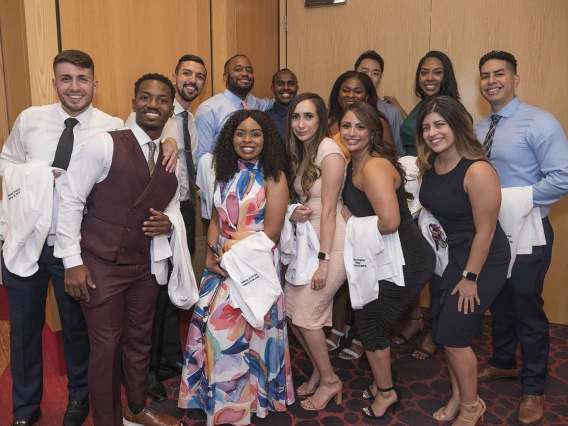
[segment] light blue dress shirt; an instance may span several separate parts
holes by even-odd
[[[541,213],[543,217],[549,214],[551,204],[563,198],[568,192],[568,141],[561,125],[553,115],[543,110],[523,103],[516,97],[497,113],[501,118],[496,127],[491,150],[491,162],[497,171],[502,188],[512,187],[533,186],[533,202],[535,206],[541,207]],[[479,141],[483,144],[491,122],[491,115],[475,125],[475,132]]]
[[[227,120],[235,111],[243,109],[242,99],[231,92],[227,89],[202,103],[198,108],[195,115],[195,119],[198,136],[198,146],[196,160],[196,168],[201,157],[208,152],[212,152],[218,136]],[[249,93],[245,99],[248,109],[252,109],[265,111],[271,108],[274,103],[274,99],[258,99]]]

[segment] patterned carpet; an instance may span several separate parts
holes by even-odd
[[[398,385],[403,392],[403,400],[395,415],[388,414],[383,420],[373,421],[363,418],[361,411],[368,403],[359,397],[363,390],[371,383],[370,368],[366,358],[348,362],[339,358],[336,350],[332,355],[332,362],[337,374],[344,384],[343,402],[340,407],[331,401],[326,410],[317,413],[304,411],[297,400],[286,413],[272,413],[265,419],[255,418],[252,424],[278,426],[333,426],[362,424],[423,426],[442,425],[430,416],[449,399],[451,387],[447,368],[444,361],[442,351],[438,350],[434,357],[424,361],[416,360],[410,356],[414,347],[418,342],[418,335],[407,345],[392,348],[394,367],[399,375]],[[550,381],[546,391],[546,409],[545,420],[540,424],[553,426],[568,425],[568,326],[551,325]],[[520,379],[509,379],[480,384],[478,392],[488,405],[484,424],[503,425],[515,425],[515,414],[521,395]],[[157,409],[183,419],[188,425],[205,426],[205,414],[197,410],[182,410],[177,408],[175,400],[179,386],[179,377],[166,382],[169,394],[174,400],[151,404]],[[311,367],[306,355],[293,340],[291,351],[295,388],[307,379]],[[487,359],[491,355],[490,320],[488,316],[484,322],[484,331],[477,340],[474,349],[480,361]]]
[[[425,361],[415,360],[409,355],[420,337],[416,336],[409,345],[392,348],[394,366],[399,375],[398,385],[403,393],[403,400],[395,416],[388,414],[383,420],[375,421],[364,419],[359,412],[367,403],[360,398],[361,393],[371,382],[369,365],[365,359],[346,361],[337,357],[337,351],[332,354],[332,363],[339,377],[344,383],[343,403],[339,407],[332,401],[325,410],[318,413],[303,411],[298,401],[285,413],[272,413],[265,419],[254,418],[253,425],[289,426],[392,425],[432,426],[441,425],[430,416],[449,398],[451,388],[447,370],[441,351],[437,351],[435,356]],[[546,391],[546,411],[545,418],[541,425],[548,426],[568,425],[568,326],[551,325],[550,382]],[[510,379],[481,384],[478,392],[487,404],[487,411],[484,424],[499,425],[515,425],[515,415],[521,393],[519,379]],[[55,375],[52,361],[44,351],[44,396],[42,406],[42,418],[36,426],[60,426],[66,404],[66,377]],[[165,382],[171,399],[161,403],[151,402],[152,406],[158,410],[183,419],[186,426],[205,426],[205,415],[197,410],[181,410],[176,407],[179,378],[173,378]],[[8,367],[0,373],[0,426],[9,426],[11,419],[11,381]],[[296,387],[307,379],[310,367],[305,353],[292,341],[291,354],[293,366],[294,382]],[[486,318],[483,332],[477,340],[474,349],[481,362],[490,356],[490,318]],[[6,367],[7,341],[7,321],[0,321],[0,362]],[[83,426],[93,426],[90,416]],[[187,332],[187,328],[182,326],[182,336]]]

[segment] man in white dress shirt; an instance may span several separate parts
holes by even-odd
[[[133,108],[136,114],[136,123],[129,129],[95,135],[85,143],[72,165],[62,186],[55,254],[64,260],[66,292],[80,300],[87,324],[91,348],[89,375],[90,395],[95,426],[145,425],[150,426],[180,426],[180,421],[146,407],[147,378],[151,344],[151,334],[158,284],[151,268],[151,242],[153,237],[170,233],[174,230],[168,216],[170,212],[179,214],[179,189],[176,175],[166,172],[160,140],[165,123],[172,115],[175,90],[168,78],[159,74],[146,74],[136,82]],[[121,372],[128,404],[123,420],[121,402]]]
[[[63,422],[63,426],[78,426],[82,424],[89,412],[87,373],[89,354],[89,341],[85,323],[79,302],[65,293],[63,263],[53,255],[54,235],[49,235],[42,248],[38,264],[39,270],[30,277],[22,277],[12,273],[2,263],[2,278],[6,289],[10,311],[10,367],[13,381],[12,390],[14,425],[32,425],[39,419],[43,388],[42,373],[42,332],[45,321],[45,307],[48,284],[51,279],[55,293],[61,321],[68,382],[69,400]],[[0,155],[0,175],[4,176],[7,169],[14,165],[38,160],[63,170],[75,159],[77,153],[87,138],[97,133],[112,130],[122,126],[122,120],[110,116],[90,105],[98,87],[94,74],[94,64],[89,55],[78,50],[66,50],[55,56],[53,65],[54,69],[53,87],[61,101],[56,104],[28,108],[18,117]],[[56,179],[62,172],[54,172]],[[58,214],[54,211],[54,220]]]

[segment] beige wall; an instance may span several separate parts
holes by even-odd
[[[379,88],[380,95],[394,95],[408,111],[418,102],[412,90],[417,62],[429,50],[442,50],[452,59],[463,102],[476,121],[489,114],[489,107],[479,93],[478,61],[483,54],[493,49],[511,51],[519,61],[518,72],[522,78],[518,93],[522,100],[553,113],[568,131],[568,85],[564,83],[568,62],[568,2],[564,0],[502,0],[497,2],[490,0],[351,0],[347,5],[312,9],[303,8],[303,0],[286,0],[288,31],[281,55],[286,57],[288,67],[297,73],[302,91],[316,91],[327,101],[332,84],[340,73],[352,68],[356,58],[365,49],[376,49],[385,59],[385,72]],[[550,216],[555,232],[553,259],[545,284],[545,308],[552,322],[568,324],[568,198],[554,205]]]

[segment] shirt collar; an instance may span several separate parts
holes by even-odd
[[[498,112],[496,114],[502,117],[507,117],[511,116],[520,105],[521,103],[520,98],[516,97],[511,101],[504,107]]]
[[[75,117],[71,117],[63,108],[60,102],[59,105],[59,112],[61,119],[62,117],[62,122],[69,118],[74,118],[78,120],[79,122],[79,126],[80,128],[82,124],[86,123],[92,114],[94,108],[93,108],[92,104],[83,112],[79,115]]]
[[[229,102],[237,108],[241,108],[243,99],[234,94],[227,89],[225,89],[222,93],[229,101]],[[250,94],[247,94],[247,95],[244,100],[248,103],[249,103],[249,98]],[[251,107],[249,104],[249,108]]]
[[[178,115],[185,111],[187,111],[190,115],[189,110],[185,110],[178,100],[174,98],[174,115]]]
[[[273,105],[272,110],[276,112],[279,115],[283,117],[284,117],[287,115],[288,111],[288,109],[286,109],[275,102]]]
[[[150,136],[148,136],[144,130],[140,128],[140,127],[137,123],[133,123],[132,127],[131,125],[131,130],[136,138],[141,147],[146,144],[151,140]],[[160,142],[160,138],[157,138],[159,139],[153,140],[156,144],[157,147]]]

